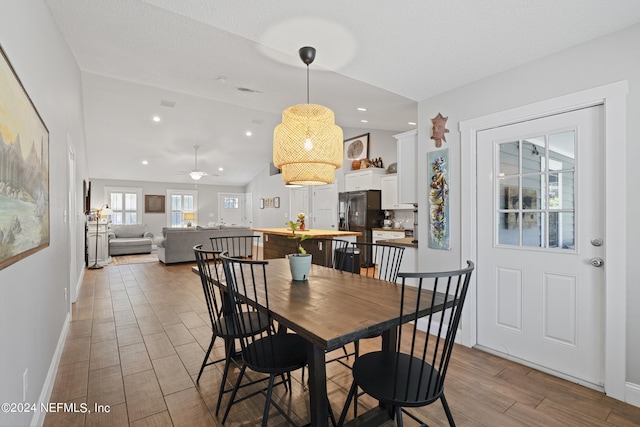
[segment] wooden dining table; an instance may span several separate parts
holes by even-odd
[[[272,318],[280,325],[302,336],[308,341],[309,385],[311,426],[328,427],[328,406],[325,352],[341,348],[345,344],[379,333],[383,336],[383,349],[395,346],[396,332],[393,328],[400,316],[399,310],[402,293],[402,285],[313,264],[307,281],[292,281],[288,259],[270,259],[266,268],[269,304]],[[443,309],[441,304],[431,305],[431,291],[422,291],[418,311],[425,315]],[[416,298],[417,288],[406,286],[405,298]],[[386,416],[386,412],[382,410],[382,416]],[[222,288],[227,287],[220,283]]]

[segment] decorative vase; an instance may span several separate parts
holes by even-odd
[[[308,279],[311,265],[312,258],[312,254],[301,254],[298,253],[294,254],[289,254],[289,261],[292,278],[295,281],[304,281]]]

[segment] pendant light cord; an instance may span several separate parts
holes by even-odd
[[[307,63],[307,104],[309,104],[309,66]]]

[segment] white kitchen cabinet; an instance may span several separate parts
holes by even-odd
[[[404,230],[387,230],[374,229],[372,232],[372,242],[375,243],[378,241],[382,240],[397,239],[404,238],[405,234]]]
[[[417,203],[417,135],[417,130],[414,130],[394,135],[397,140],[397,161],[398,189],[397,202],[403,204],[413,204]]]
[[[370,168],[362,170],[350,172],[344,174],[345,191],[372,190],[380,190],[380,177],[386,174],[386,170],[383,168]]]
[[[413,209],[413,204],[403,203],[398,202],[398,174],[390,174],[380,177],[381,195],[381,209],[388,210]]]

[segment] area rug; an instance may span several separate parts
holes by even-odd
[[[112,261],[113,265],[122,265],[135,264],[146,263],[159,262],[158,255],[157,253],[151,253],[149,254],[129,255],[113,256]]]

